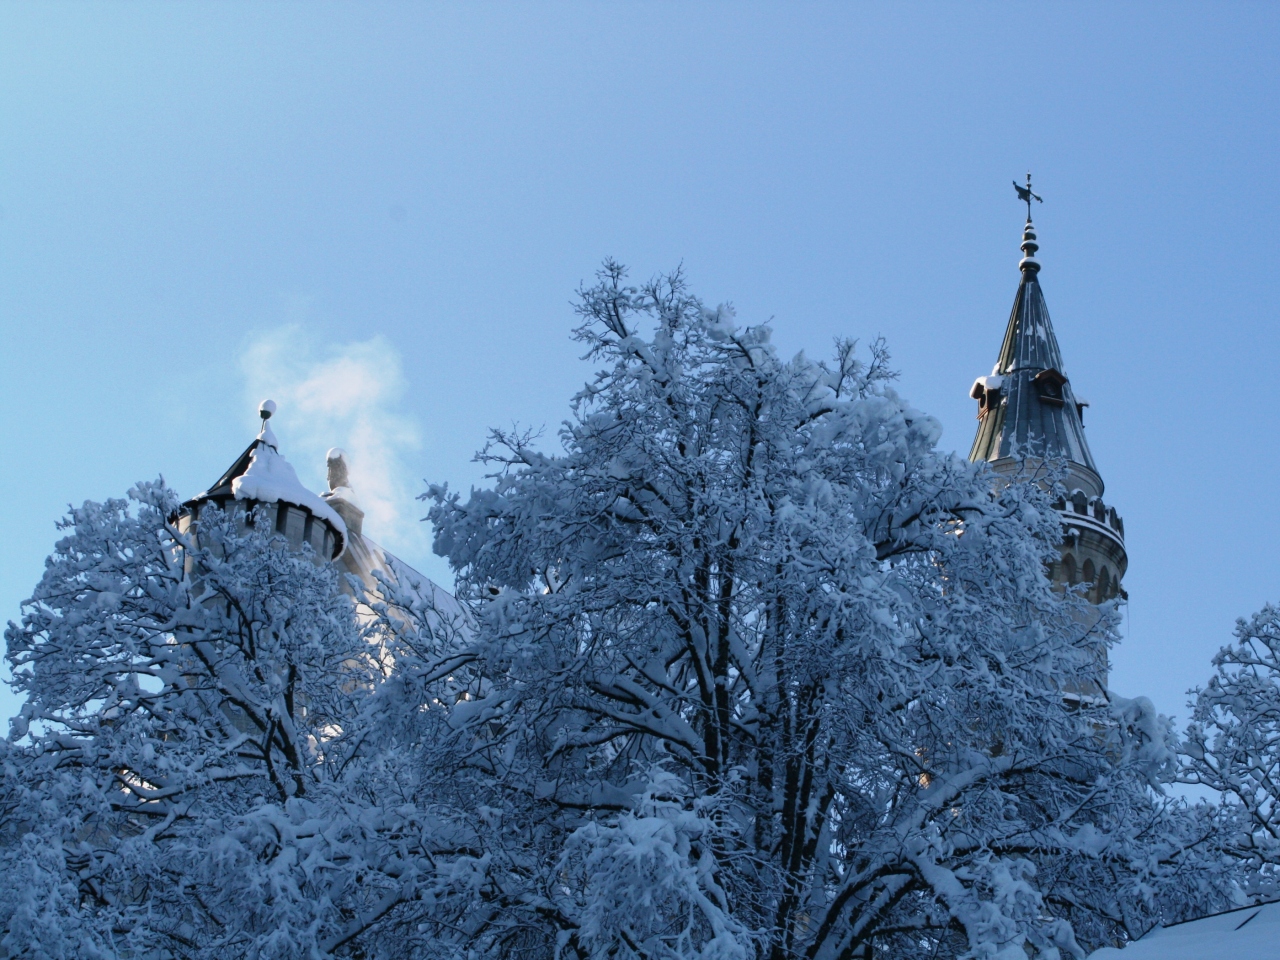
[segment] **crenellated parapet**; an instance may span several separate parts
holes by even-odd
[[[1113,506],[1108,506],[1100,496],[1089,497],[1083,490],[1077,489],[1069,496],[1055,504],[1063,523],[1063,541],[1060,560],[1053,565],[1050,574],[1053,581],[1060,586],[1090,585],[1086,594],[1093,603],[1101,603],[1124,595],[1121,581],[1127,569],[1127,554],[1125,549],[1123,520]]]
[[[186,504],[178,519],[178,529],[184,533],[197,530],[201,512],[212,505],[235,516],[239,528],[243,530],[256,526],[279,535],[286,540],[293,550],[300,551],[304,544],[309,546],[318,560],[329,560],[342,552],[343,539],[333,525],[323,518],[318,518],[307,507],[281,502],[267,502],[255,500],[237,500],[233,498],[208,498]]]

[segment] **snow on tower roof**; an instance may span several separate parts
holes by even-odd
[[[1020,265],[1021,279],[992,378],[999,378],[1002,401],[982,418],[970,454],[970,461],[1033,458],[1062,459],[1081,466],[1098,475],[1084,432],[1075,395],[1064,373],[1062,358],[1038,278],[1040,266],[1034,255],[1038,249],[1034,225],[1029,219],[1024,228]]]
[[[277,409],[274,401],[266,400],[259,407],[262,423],[258,436],[211,487],[188,500],[184,505],[188,507],[197,503],[210,500],[222,502],[230,499],[271,503],[284,503],[303,508],[332,526],[339,540],[335,556],[342,552],[348,539],[347,528],[341,516],[324,500],[301,484],[293,467],[278,451],[278,441],[267,422]]]
[[[258,442],[250,452],[249,462],[244,473],[232,480],[231,487],[234,498],[242,500],[252,500],[269,503],[282,502],[306,508],[314,515],[328,521],[346,537],[345,524],[341,517],[320,497],[304,487],[300,482],[292,465],[268,442]]]

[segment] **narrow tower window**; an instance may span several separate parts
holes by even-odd
[[[1067,382],[1065,377],[1056,370],[1046,369],[1037,374],[1033,381],[1036,387],[1039,398],[1042,402],[1058,406],[1062,406],[1064,402],[1063,385]]]

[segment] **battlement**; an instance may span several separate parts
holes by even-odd
[[[1120,582],[1127,568],[1127,555],[1124,543],[1124,523],[1118,512],[1099,497],[1090,497],[1078,489],[1055,503],[1063,524],[1062,558],[1051,566],[1050,575],[1055,584],[1065,587],[1088,583],[1086,595],[1093,603],[1101,603],[1124,594]]]
[[[1122,547],[1124,540],[1124,525],[1122,519],[1114,507],[1106,504],[1100,496],[1089,497],[1083,490],[1075,489],[1067,498],[1058,500],[1053,506],[1063,515],[1063,524],[1084,528],[1090,528],[1117,539]]]
[[[209,498],[187,503],[178,520],[179,530],[184,533],[190,532],[198,536],[200,513],[211,504],[235,515],[238,529],[243,530],[256,526],[265,528],[284,538],[293,550],[301,550],[304,543],[311,547],[317,562],[327,561],[339,554],[344,546],[344,537],[327,518],[317,517],[308,507],[282,502],[268,502],[225,497],[221,498]]]

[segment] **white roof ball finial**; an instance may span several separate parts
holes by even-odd
[[[278,443],[273,432],[269,426],[268,421],[276,411],[277,407],[276,403],[269,398],[261,402],[258,409],[261,420],[261,427],[258,435],[258,439],[274,449],[278,449]]]

